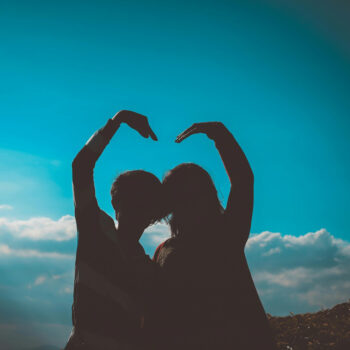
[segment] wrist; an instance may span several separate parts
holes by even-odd
[[[118,112],[111,118],[114,122],[121,124],[123,122],[125,122],[123,110],[122,110]]]
[[[221,123],[216,126],[216,127],[211,133],[211,134],[207,136],[214,141],[216,143],[225,143],[228,138],[232,138],[233,136],[230,132],[225,126],[225,125]]]

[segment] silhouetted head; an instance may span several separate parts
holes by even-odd
[[[215,220],[223,213],[223,209],[219,200],[215,186],[208,172],[201,167],[193,163],[183,163],[170,170],[165,176],[163,180],[164,194],[166,198],[166,212],[170,217],[169,221],[173,237],[174,236],[185,234],[194,234],[202,227]]]
[[[161,219],[162,215],[162,200],[163,196],[162,191],[162,184],[156,176],[148,172],[141,170],[137,170],[124,172],[116,178],[111,188],[112,204],[116,214],[116,218],[120,224],[122,223],[127,225],[131,228],[141,230],[140,234],[148,226]]]

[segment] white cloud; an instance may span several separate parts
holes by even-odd
[[[153,246],[157,246],[168,238],[170,237],[170,230],[168,225],[164,223],[158,223],[154,225],[153,225],[146,229],[143,238],[146,242]]]
[[[350,243],[336,238],[325,229],[297,236],[265,231],[259,234],[252,234],[247,243],[245,251],[252,275],[267,312],[277,315],[287,314],[291,311],[296,313],[316,310],[322,307],[328,307],[348,299],[350,295]],[[50,264],[54,264],[56,270],[50,272],[44,264],[41,271],[39,268],[26,285],[36,286],[43,285],[48,288],[55,284],[55,290],[62,295],[71,293],[71,288],[69,284],[72,279],[76,231],[75,220],[73,216],[66,215],[57,220],[42,217],[25,220],[11,220],[4,218],[0,218],[0,235],[7,235],[8,242],[3,239],[0,245],[0,258],[9,257],[20,259],[25,263],[30,257],[39,263],[43,259],[49,259]],[[170,236],[170,231],[168,225],[164,223],[159,223],[148,228],[142,238],[142,242],[150,251]],[[33,293],[37,288],[32,288]]]
[[[271,249],[262,255],[267,256],[269,256],[275,254],[277,254],[281,252],[281,249],[278,247],[274,248],[271,248]]]
[[[30,290],[33,287],[41,285],[47,280],[47,276],[43,275],[38,276],[36,279],[35,279],[33,283],[29,284],[28,287]]]
[[[52,279],[54,280],[58,280],[64,277],[64,275],[52,275]]]
[[[66,286],[62,288],[61,288],[59,292],[62,294],[71,294],[73,293],[73,289],[72,286]]]
[[[304,312],[332,306],[337,303],[345,301],[350,298],[350,243],[336,238],[324,229],[314,232],[299,236],[283,235],[266,231],[259,234],[253,234],[247,243],[245,251],[252,275],[267,311],[276,314],[287,314],[291,311],[296,312]]]
[[[46,217],[36,217],[25,220],[11,220],[4,217],[0,217],[0,234],[8,234],[17,239],[26,239],[34,241],[55,241],[60,242],[75,239],[76,235],[76,228],[75,217],[68,215],[66,215],[56,220]],[[147,228],[142,238],[145,243],[151,246],[156,246],[165,240],[170,237],[170,231],[168,225],[164,223],[158,223]],[[115,220],[116,228],[118,224]]]
[[[40,258],[61,259],[70,259],[74,258],[74,256],[69,254],[64,254],[56,252],[44,252],[32,249],[13,249],[8,246],[9,245],[3,244],[1,245],[0,246],[0,258],[3,257],[7,257],[30,258]]]
[[[72,280],[73,275],[72,272],[70,272],[60,275],[40,275],[36,277],[33,283],[28,284],[28,289],[32,289],[34,287],[40,286],[44,284],[46,285],[44,286],[50,288],[51,285],[55,291],[55,293],[64,294],[70,294],[70,296],[73,292],[73,278]],[[69,286],[66,282],[70,282]]]
[[[14,208],[10,205],[4,204],[0,204],[0,210],[11,210]]]
[[[10,220],[6,218],[0,218],[0,233],[8,233],[19,238],[27,238],[33,240],[45,240],[64,241],[72,239],[76,236],[76,226],[74,216],[66,215],[57,220],[52,220],[51,218],[43,217],[36,217],[25,220]]]
[[[287,270],[277,273],[271,273],[267,271],[263,271],[255,274],[254,279],[256,283],[264,281],[272,285],[276,285],[286,287],[294,287],[300,285],[305,278],[309,277],[307,269],[301,268],[297,268],[295,269]]]
[[[283,268],[310,267],[323,268],[334,266],[340,261],[343,261],[346,257],[350,258],[350,244],[340,239],[337,239],[326,230],[322,229],[313,233],[309,233],[299,236],[286,235],[284,236],[279,233],[274,233],[266,231],[259,234],[253,234],[246,244],[246,253],[253,263],[259,261],[259,265],[263,266],[271,271],[279,270]],[[255,268],[260,268],[256,263]]]
[[[38,276],[34,282],[34,286],[35,284],[36,286],[42,284],[46,281],[47,277],[45,276]]]

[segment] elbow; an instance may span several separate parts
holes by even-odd
[[[86,152],[83,150],[86,148],[84,148],[79,151],[79,152],[75,157],[72,162],[72,167],[73,173],[80,169],[85,161],[84,159],[86,159],[85,154]]]
[[[251,168],[249,168],[249,175],[248,176],[251,183],[254,184],[254,174]]]
[[[72,163],[72,170],[73,178],[75,178],[81,170],[83,167],[82,153],[80,151],[73,160]]]
[[[76,182],[76,180],[78,176],[78,163],[77,158],[74,158],[74,159],[72,163],[72,174],[73,184],[77,183]]]
[[[79,167],[79,159],[78,155],[73,159],[72,164],[72,170],[74,174]]]
[[[250,166],[248,165],[245,177],[246,177],[247,181],[248,182],[253,185],[254,183],[254,174]]]

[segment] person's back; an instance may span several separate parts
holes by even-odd
[[[171,334],[176,328],[175,336],[169,335],[172,339],[171,349],[200,349],[213,348],[212,339],[214,335],[212,331],[221,327],[224,315],[225,307],[223,303],[223,294],[227,287],[221,284],[224,279],[218,277],[223,273],[222,268],[222,264],[215,258],[214,245],[209,242],[204,243],[200,240],[191,240],[178,237],[174,237],[166,241],[155,258],[157,262],[161,267],[167,282],[167,290],[166,292],[170,299],[168,303],[167,312],[170,319],[169,329]]]
[[[233,344],[239,349],[253,349],[263,344],[271,342],[271,334],[266,322],[266,317],[246,263],[244,253],[232,247],[227,247],[224,228],[220,229],[218,224],[215,231],[216,240],[187,240],[183,238],[175,237],[166,241],[158,251],[154,258],[161,267],[167,282],[167,293],[170,299],[166,311],[170,319],[169,327],[172,340],[172,349],[232,349]]]

